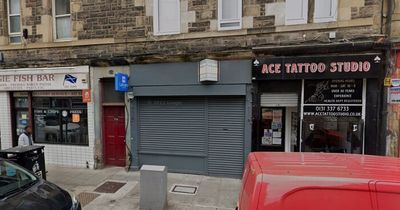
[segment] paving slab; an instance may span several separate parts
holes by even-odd
[[[98,170],[55,166],[56,165],[47,165],[48,174],[47,175],[48,181],[55,183],[61,187],[73,192],[77,195],[83,192],[88,193],[95,193],[100,194],[95,199],[82,208],[85,210],[128,210],[139,209],[140,191],[140,172],[127,171],[123,168],[119,167],[109,167]],[[235,207],[241,183],[240,179],[225,178],[173,173],[168,173],[168,203],[167,210],[233,210]],[[95,189],[107,181],[122,182],[127,183],[114,193],[103,193],[95,192]],[[198,186],[196,195],[173,193],[170,191],[175,184],[183,185]]]

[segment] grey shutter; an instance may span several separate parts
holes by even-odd
[[[205,98],[153,97],[155,98],[141,98],[139,101],[139,148],[140,160],[142,164],[164,164],[168,166],[171,171],[205,173],[205,161],[207,146],[207,142],[205,118]]]
[[[244,158],[244,123],[245,105],[244,98],[239,97],[237,98],[209,98],[208,103],[208,137],[209,141],[208,162],[208,171],[209,175],[216,175],[240,177],[242,173]]]
[[[139,97],[139,117],[138,121],[139,133],[139,158],[140,164],[156,164],[167,165],[170,172],[171,171],[206,174],[218,176],[223,176],[240,177],[242,173],[244,158],[244,127],[245,101],[244,97]]]
[[[142,151],[150,150],[171,153],[184,153],[205,154],[206,150],[205,134],[206,127],[204,123],[205,118],[204,113],[204,99],[181,100],[174,98],[159,98],[157,99],[149,100],[140,104],[140,120],[139,118],[141,140],[140,149]]]
[[[295,93],[265,93],[261,95],[261,106],[264,107],[296,107],[298,104],[298,95]]]

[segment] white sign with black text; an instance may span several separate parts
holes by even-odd
[[[77,66],[75,67],[45,68],[14,69],[0,70],[0,91],[13,91],[36,90],[74,90],[89,89],[89,66]]]

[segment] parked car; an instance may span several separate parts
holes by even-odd
[[[242,181],[242,186],[238,201],[238,210],[341,210],[400,210],[400,159],[396,158],[361,155],[322,153],[280,153],[256,152],[249,155],[245,166]]]
[[[9,210],[80,210],[81,208],[80,204],[72,193],[70,193],[51,183],[39,178],[32,173],[14,163],[8,161],[0,158],[0,209]]]

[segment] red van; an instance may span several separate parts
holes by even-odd
[[[400,159],[396,158],[360,155],[323,153],[282,153],[254,152],[249,155],[245,167],[242,180],[242,186],[238,201],[238,210],[400,210]]]

